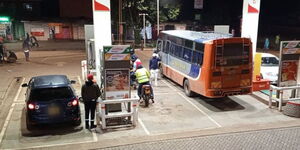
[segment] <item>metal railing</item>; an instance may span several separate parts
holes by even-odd
[[[293,91],[300,89],[300,85],[288,87],[279,87],[272,85],[271,84],[269,91],[270,91],[269,98],[269,108],[272,108],[272,101],[275,101],[279,103],[278,106],[278,110],[281,111],[282,111],[282,106],[284,101],[287,101],[300,100],[299,94],[293,93],[295,94],[295,98],[290,98],[284,99],[283,95],[283,91],[288,90],[295,90]],[[279,98],[271,96],[274,90],[277,94],[277,91],[279,91]]]
[[[99,122],[101,122],[101,127],[102,129],[113,128],[127,127],[131,126],[135,126],[137,125],[138,115],[138,109],[139,104],[138,100],[139,100],[138,96],[134,96],[133,98],[123,99],[105,100],[99,100],[99,105],[97,111],[97,115],[99,118],[100,119]],[[130,118],[130,123],[126,124],[122,124],[110,126],[107,125],[107,119],[112,118],[123,118],[121,117],[126,117]],[[125,104],[122,106],[127,106],[127,109],[124,110],[122,107],[122,110],[119,112],[107,112],[106,108],[107,104]],[[100,107],[100,111],[99,109]]]

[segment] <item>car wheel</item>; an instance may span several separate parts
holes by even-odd
[[[188,79],[186,79],[185,78],[184,83],[183,87],[184,85],[184,90],[185,94],[189,97],[195,96],[195,93],[190,90],[190,87]]]
[[[76,126],[82,125],[81,124],[81,119],[78,120],[73,122],[73,125]]]

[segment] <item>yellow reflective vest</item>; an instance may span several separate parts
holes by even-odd
[[[139,68],[141,69],[137,69],[135,73],[136,78],[138,82],[138,83],[142,83],[149,82],[150,75],[149,71],[145,68]]]

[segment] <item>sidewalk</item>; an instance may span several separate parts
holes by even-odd
[[[101,150],[119,150],[123,149],[138,150],[191,150],[203,149],[201,150],[241,150],[239,149],[247,150],[251,150],[255,149],[260,150],[280,150],[285,149],[294,150],[299,149],[299,145],[300,141],[299,137],[300,135],[300,127],[291,127],[289,128],[270,129],[257,131],[243,132],[221,134],[206,136],[200,136],[184,138],[173,139],[167,140],[162,140],[151,142],[145,142],[141,143],[118,146],[106,148],[101,148]]]
[[[85,50],[85,41],[83,40],[63,40],[61,41],[39,41],[39,46],[37,49],[36,47],[32,48],[33,52],[35,50]],[[8,50],[17,51],[22,51],[22,45],[23,41],[17,41],[19,42],[9,43],[4,43]]]

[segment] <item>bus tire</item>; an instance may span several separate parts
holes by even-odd
[[[189,97],[195,96],[195,93],[190,90],[190,87],[188,79],[185,79],[184,82],[183,86],[185,94]]]

